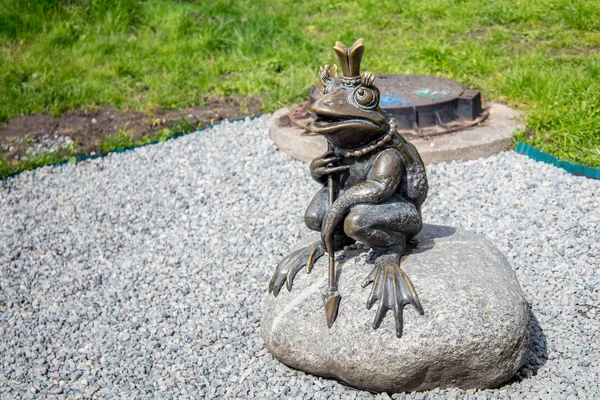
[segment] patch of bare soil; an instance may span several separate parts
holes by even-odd
[[[104,106],[96,111],[77,110],[55,117],[46,114],[19,116],[0,126],[0,157],[10,160],[18,159],[28,154],[34,154],[46,151],[62,151],[71,143],[77,143],[75,155],[89,154],[96,151],[102,139],[123,129],[136,140],[147,135],[151,137],[159,130],[172,127],[187,122],[193,127],[210,125],[226,119],[234,119],[260,113],[260,102],[256,98],[214,97],[207,98],[207,105],[175,110],[159,110],[149,113],[130,111],[119,111],[111,106]]]

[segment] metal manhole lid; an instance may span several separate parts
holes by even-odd
[[[375,85],[378,87],[381,93],[381,106],[410,107],[415,107],[438,104],[443,104],[462,95],[465,90],[464,86],[457,82],[447,79],[421,75],[392,75],[387,74],[377,76]]]

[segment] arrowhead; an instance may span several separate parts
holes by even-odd
[[[326,317],[328,328],[331,328],[337,317],[341,296],[338,291],[334,288],[329,288],[323,296]]]

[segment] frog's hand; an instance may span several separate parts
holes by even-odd
[[[394,314],[396,335],[399,339],[402,335],[403,323],[403,309],[405,305],[412,304],[422,316],[424,312],[412,283],[406,273],[401,269],[399,264],[384,261],[377,264],[373,270],[363,283],[363,288],[373,283],[371,293],[367,302],[367,310],[371,308],[377,300],[380,300],[372,325],[374,329],[378,329],[388,310],[392,310]]]
[[[290,254],[281,261],[277,267],[268,287],[268,292],[273,293],[276,298],[285,282],[288,291],[291,291],[293,285],[293,281],[297,273],[305,266],[307,273],[310,273],[316,261],[324,254],[324,250],[320,243],[321,242],[315,242]]]

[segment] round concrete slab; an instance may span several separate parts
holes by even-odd
[[[405,138],[415,145],[425,163],[435,163],[459,160],[465,161],[489,156],[509,149],[512,144],[512,135],[524,126],[519,120],[519,112],[501,104],[493,103],[488,105],[489,117],[477,126],[459,131],[437,136],[417,138],[411,135]],[[302,129],[294,127],[290,124],[288,114],[290,109],[282,108],[274,113],[270,122],[270,134],[271,138],[278,148],[294,158],[303,161],[309,161],[326,151],[327,146],[324,137],[305,133]]]

